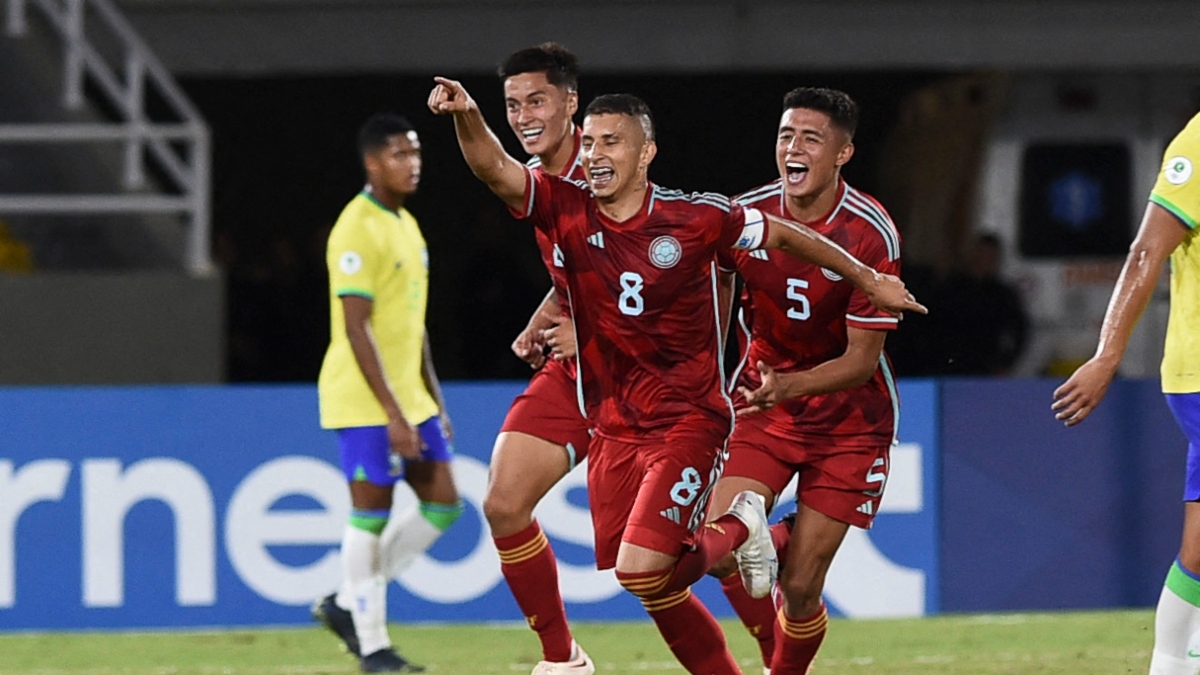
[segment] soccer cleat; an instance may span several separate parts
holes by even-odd
[[[360,671],[366,673],[420,673],[426,671],[425,667],[409,662],[398,654],[394,649],[389,647],[377,651],[360,659]]]
[[[311,609],[313,617],[341,639],[347,651],[356,657],[360,657],[360,644],[356,632],[351,612],[342,608],[336,604],[336,594],[331,594],[315,602]]]
[[[765,503],[763,497],[755,492],[747,490],[738,494],[727,512],[742,521],[748,528],[749,534],[745,542],[733,552],[738,564],[744,587],[749,595],[754,598],[762,598],[770,594],[778,576],[778,563],[775,549],[771,537],[765,511]]]
[[[595,667],[591,659],[578,643],[573,643],[572,659],[567,662],[554,662],[542,661],[538,663],[532,671],[532,675],[591,675],[595,674]]]

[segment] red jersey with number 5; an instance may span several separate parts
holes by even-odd
[[[682,434],[727,436],[731,428],[732,405],[724,389],[716,299],[716,251],[732,247],[755,248],[764,240],[765,226],[761,214],[732,203],[728,197],[710,193],[687,194],[650,185],[641,211],[624,222],[615,222],[601,213],[586,183],[554,177],[530,170],[523,214],[561,248],[577,337],[580,403],[600,436],[640,443]]]
[[[847,327],[869,330],[894,330],[899,320],[873,307],[864,293],[833,272],[776,251],[733,251],[735,268],[745,282],[740,320],[743,358],[730,381],[751,390],[761,385],[761,376],[755,364],[762,361],[780,372],[805,371],[844,354],[848,344]],[[854,442],[860,437],[864,445],[892,442],[897,422],[898,403],[892,371],[886,355],[881,355],[878,367],[869,381],[851,389],[788,400],[763,413],[769,421],[767,433],[806,442],[819,442],[835,437],[839,443]],[[865,264],[881,272],[900,275],[900,238],[888,214],[876,200],[839,180],[837,204],[826,217],[807,225],[848,251]],[[782,183],[778,180],[734,198],[740,204],[787,218]],[[722,256],[722,266],[728,265],[729,256]]]

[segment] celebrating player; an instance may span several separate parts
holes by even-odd
[[[779,581],[784,603],[779,614],[770,599],[748,599],[729,563],[715,569],[735,610],[760,642],[765,665],[776,675],[807,672],[825,634],[827,618],[821,595],[827,570],[850,525],[869,529],[883,492],[898,410],[894,379],[883,351],[886,332],[897,327],[897,318],[872,306],[866,295],[826,268],[771,251],[734,251],[731,259],[744,283],[741,326],[746,330],[742,362],[733,376],[743,408],[730,443],[731,458],[714,491],[712,514],[721,513],[742,490],[753,490],[771,505],[793,476],[798,476],[798,507]],[[900,274],[899,234],[879,202],[845,183],[839,170],[852,156],[858,107],[844,92],[801,87],[785,94],[777,137],[776,160],[780,178],[735,198],[739,204],[807,224],[882,274]],[[777,525],[772,530],[786,538],[788,527]]]
[[[533,509],[550,488],[586,456],[589,439],[588,425],[576,401],[573,363],[544,358],[542,331],[553,330],[568,297],[561,259],[545,232],[537,230],[537,242],[554,287],[512,347],[518,355],[538,368],[525,391],[515,400],[497,438],[490,463],[488,488],[483,506],[501,562],[501,570],[530,627],[536,632],[542,644],[543,660],[535,666],[533,674],[591,675],[595,669],[588,655],[572,640],[559,587],[556,559],[545,534],[533,516]],[[503,80],[508,123],[532,158],[529,164],[535,171],[582,180],[578,130],[571,119],[578,108],[576,57],[559,44],[547,43],[510,54],[498,71]]]
[[[1170,258],[1170,310],[1161,371],[1162,388],[1169,406],[1189,442],[1184,497],[1184,522],[1181,548],[1167,575],[1156,611],[1155,640],[1149,671],[1151,675],[1196,675],[1200,670],[1195,640],[1200,624],[1200,342],[1200,247],[1196,236],[1200,213],[1200,180],[1193,171],[1200,158],[1200,115],[1195,116],[1169,145],[1136,237],[1114,289],[1102,325],[1096,353],[1054,392],[1053,411],[1069,427],[1080,423],[1099,405],[1116,373],[1133,330],[1150,299],[1165,261]]]
[[[394,115],[375,115],[359,131],[359,148],[367,176],[367,186],[346,206],[330,233],[327,249],[331,303],[331,340],[318,380],[321,426],[337,431],[342,467],[350,489],[352,512],[341,546],[344,577],[340,592],[320,600],[313,608],[314,616],[342,638],[364,672],[420,672],[424,670],[396,654],[386,630],[386,584],[433,544],[463,511],[449,468],[451,428],[432,361],[424,322],[428,287],[427,250],[416,219],[402,206],[419,184],[421,161],[419,138],[408,120]],[[394,484],[404,478],[417,494],[419,505],[400,518],[390,519]]]
[[[724,446],[731,429],[731,405],[723,391],[715,290],[715,253],[722,248],[780,247],[834,270],[866,289],[888,311],[923,310],[896,278],[878,274],[809,229],[732,203],[725,197],[709,193],[688,195],[649,184],[646,172],[656,152],[649,110],[639,99],[626,95],[602,96],[587,107],[581,143],[587,184],[531,171],[506,154],[461,83],[438,77],[428,105],[437,114],[453,114],[460,145],[471,169],[517,214],[548,233],[561,250],[578,341],[578,390],[596,436],[589,449],[589,493],[595,531],[598,568],[616,567],[618,582],[640,598],[674,653],[690,673],[738,673],[716,621],[690,592],[690,585],[732,549],[738,549],[746,583],[754,596],[768,593],[774,581],[774,556],[761,498],[749,491],[738,496],[727,514],[702,527],[709,492],[727,455]]]

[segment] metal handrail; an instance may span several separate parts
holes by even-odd
[[[84,104],[84,78],[89,75],[101,94],[123,119],[115,124],[0,124],[0,143],[120,142],[124,144],[123,183],[128,190],[146,187],[145,166],[147,151],[165,172],[183,196],[155,194],[86,195],[0,195],[0,212],[45,213],[179,212],[190,218],[185,264],[190,273],[204,276],[212,271],[210,252],[210,129],[171,75],[145,44],[111,0],[31,0],[62,39],[64,47],[63,106],[74,110]],[[87,25],[103,25],[122,47],[124,62],[120,76],[88,40],[83,25],[91,9],[99,20]],[[27,10],[30,0],[7,0],[7,34],[16,38],[28,32]],[[161,96],[179,123],[156,123],[149,121],[144,103],[148,86]],[[183,149],[171,143],[182,141]]]

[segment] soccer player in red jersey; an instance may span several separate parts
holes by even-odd
[[[728,248],[781,248],[845,275],[888,311],[922,310],[896,277],[878,274],[812,230],[734,203],[712,192],[687,194],[650,185],[646,172],[656,153],[649,109],[630,95],[607,95],[592,101],[584,115],[582,146],[587,184],[531,171],[506,154],[461,83],[438,77],[428,105],[436,114],[453,114],[461,149],[473,171],[517,214],[549,233],[562,251],[576,335],[578,396],[596,433],[589,450],[589,496],[595,530],[597,567],[616,568],[617,581],[641,599],[675,655],[689,672],[722,675],[739,672],[717,623],[689,589],[715,562],[736,548],[751,592],[767,593],[774,581],[774,555],[761,498],[750,491],[738,496],[728,513],[702,527],[708,495],[726,459],[725,443],[731,430],[731,403],[723,391],[716,289],[716,252]]]
[[[779,578],[784,604],[779,614],[770,599],[749,599],[727,564],[715,570],[740,617],[758,638],[771,674],[806,673],[825,635],[827,618],[821,595],[827,570],[850,525],[869,529],[880,502],[889,467],[889,449],[894,440],[898,403],[893,375],[883,349],[887,331],[897,328],[898,318],[873,307],[867,296],[829,269],[771,251],[733,251],[731,261],[744,282],[743,301],[744,359],[733,376],[742,408],[730,446],[731,459],[714,491],[712,514],[721,513],[741,491],[752,490],[772,503],[794,475],[798,475],[798,508]],[[736,203],[807,224],[882,274],[900,274],[900,238],[889,216],[875,199],[845,183],[839,169],[851,158],[858,110],[852,99],[841,91],[801,87],[785,94],[775,156],[780,178],[735,198]],[[772,530],[782,551],[789,528],[777,524]]]
[[[534,667],[534,675],[591,675],[595,669],[588,655],[572,639],[558,582],[557,562],[546,536],[532,514],[536,505],[555,484],[586,456],[590,432],[576,400],[573,362],[543,357],[541,331],[552,330],[565,305],[566,285],[561,256],[545,231],[537,230],[537,242],[554,287],[513,346],[514,352],[538,368],[525,391],[515,399],[495,443],[489,469],[489,483],[483,506],[501,562],[501,569],[515,600],[542,643],[543,660]],[[560,44],[548,43],[513,52],[500,67],[509,125],[532,157],[528,164],[534,171],[581,180],[579,131],[571,119],[578,109],[577,58]]]

